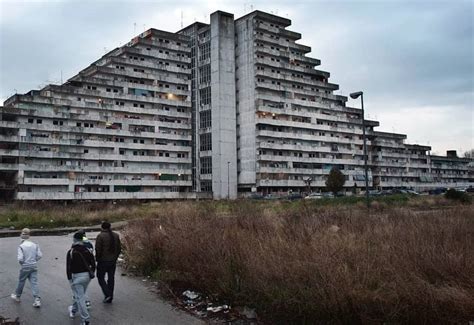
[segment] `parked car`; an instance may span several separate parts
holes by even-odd
[[[280,199],[280,196],[279,196],[275,194],[268,194],[264,196],[263,199],[266,200],[275,200]]]
[[[334,198],[334,194],[330,192],[325,192],[321,194],[324,196],[322,197],[327,198]]]
[[[323,199],[324,197],[322,193],[312,193],[310,194],[304,198],[307,199],[311,199],[309,200],[318,199]]]
[[[446,193],[447,189],[448,188],[440,187],[438,188],[434,188],[436,189],[429,190],[429,194],[432,195],[439,195],[445,193]]]
[[[406,190],[405,190],[407,194],[414,195],[420,195],[420,193],[413,190],[408,190],[410,189]]]
[[[378,190],[369,190],[369,196],[381,196],[382,194],[382,192]]]
[[[303,198],[302,194],[298,193],[293,193],[289,194],[286,198],[286,199],[291,201],[296,200],[303,199]]]
[[[467,188],[466,191],[468,193],[474,193],[474,187],[470,186],[472,187]]]
[[[263,194],[257,193],[253,193],[247,198],[255,200],[260,200],[264,199],[264,198]]]

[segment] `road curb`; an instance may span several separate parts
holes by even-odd
[[[43,236],[62,235],[66,235],[70,233],[75,232],[81,229],[88,231],[101,231],[101,225],[94,225],[92,226],[82,226],[68,227],[45,229],[31,229],[31,236]],[[9,229],[5,230],[0,230],[0,238],[13,237],[19,237],[21,233],[21,230],[12,230]],[[124,228],[127,225],[128,221],[122,221],[118,222],[112,223],[112,229],[116,229],[116,230]]]

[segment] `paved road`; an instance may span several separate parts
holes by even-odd
[[[39,262],[39,286],[42,299],[42,306],[39,310],[32,307],[33,300],[29,284],[26,284],[22,297],[22,302],[19,304],[10,299],[10,294],[14,291],[18,275],[19,266],[16,260],[16,249],[20,242],[20,238],[0,238],[0,315],[11,318],[20,317],[21,324],[35,325],[80,324],[79,316],[72,320],[68,317],[67,308],[71,303],[71,292],[65,271],[65,255],[72,242],[72,235],[60,236],[32,237],[32,240],[40,244],[44,256]],[[120,269],[117,269],[116,275],[115,298],[113,304],[102,304],[103,297],[96,279],[92,280],[87,291],[92,303],[91,316],[91,324],[160,324],[203,324],[203,322],[175,308],[160,299],[139,279],[121,275]]]

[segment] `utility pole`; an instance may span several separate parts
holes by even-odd
[[[363,97],[363,93],[362,91],[358,91],[350,94],[350,98],[356,99],[361,96],[362,121],[363,137],[363,148],[364,162],[365,184],[365,190],[366,202],[367,208],[370,208],[369,190],[368,181],[368,174],[367,155],[366,134],[365,121],[364,106]]]

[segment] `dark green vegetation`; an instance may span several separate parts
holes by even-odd
[[[450,189],[445,193],[445,197],[448,199],[458,201],[462,203],[470,203],[471,201],[471,197],[465,192],[458,191],[455,189]]]
[[[335,195],[340,191],[342,190],[345,183],[345,177],[343,173],[338,169],[334,167],[330,170],[330,172],[326,181],[326,186],[327,190],[331,192]]]

